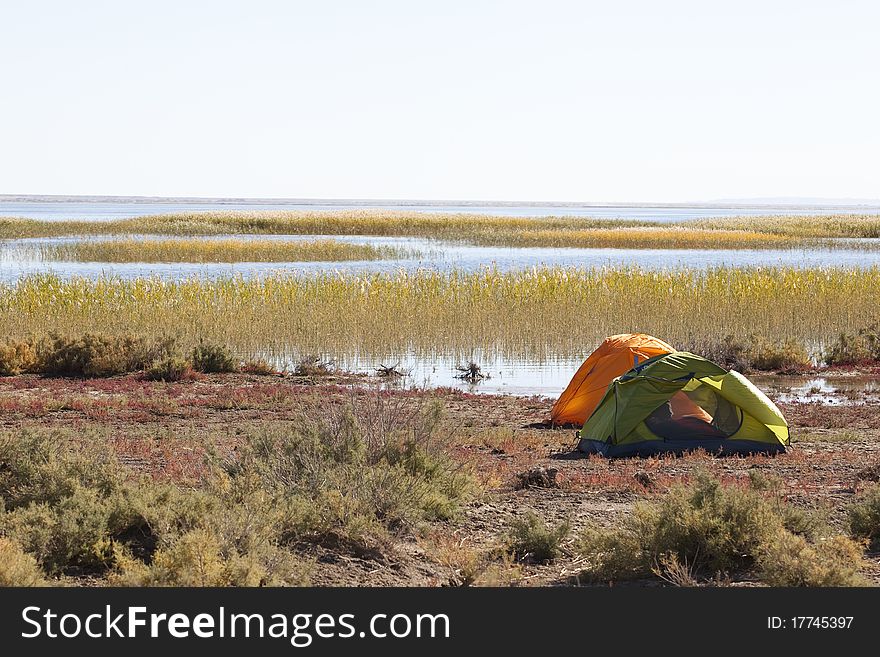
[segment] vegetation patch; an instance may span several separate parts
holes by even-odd
[[[532,511],[528,511],[522,516],[514,519],[510,524],[505,543],[510,553],[520,560],[541,563],[552,561],[561,554],[561,542],[569,535],[571,528],[567,521],[554,526],[548,526],[542,518]]]
[[[844,333],[853,334],[877,321],[877,307],[864,299],[880,298],[880,269],[731,268],[655,271],[625,267],[592,269],[539,268],[505,273],[490,269],[469,273],[428,271],[367,274],[268,275],[259,279],[227,278],[138,279],[134,280],[69,278],[44,275],[26,277],[0,287],[0,328],[9,339],[20,341],[52,330],[81,335],[99,325],[104,335],[125,336],[134,330],[152,340],[173,334],[182,349],[190,349],[201,340],[233,349],[243,357],[256,354],[281,361],[304,354],[330,354],[338,358],[368,353],[380,358],[440,353],[465,359],[479,349],[488,357],[496,353],[531,359],[582,357],[609,335],[621,332],[621,327],[662,337],[675,346],[711,356],[709,348],[723,336],[732,336],[720,349],[755,366],[796,366]],[[590,322],[583,321],[584,308],[590,308]],[[770,346],[755,352],[753,344]]]
[[[59,261],[124,263],[135,262],[205,263],[337,261],[353,261],[409,258],[418,257],[419,252],[393,247],[356,244],[329,239],[287,241],[243,239],[204,240],[182,239],[116,239],[96,241],[77,241],[54,245],[39,245],[39,253],[43,259]]]
[[[584,575],[600,580],[648,577],[685,563],[693,577],[700,578],[748,574],[768,584],[780,586],[849,586],[864,583],[858,571],[864,565],[861,547],[845,536],[836,534],[818,517],[786,504],[778,490],[778,484],[753,474],[748,487],[725,485],[703,472],[692,485],[675,487],[657,501],[636,503],[632,513],[613,528],[589,528],[581,535],[579,551],[588,564]]]
[[[209,456],[198,487],[181,488],[134,475],[120,465],[105,438],[93,433],[53,431],[9,431],[0,436],[0,583],[27,584],[86,577],[106,584],[200,586],[299,584],[308,581],[311,566],[300,547],[314,542],[340,549],[380,554],[392,535],[411,531],[420,524],[452,517],[476,490],[471,474],[448,456],[437,406],[402,406],[378,396],[352,399],[351,405],[323,408],[319,416],[304,416],[289,426],[249,426],[240,450]]]

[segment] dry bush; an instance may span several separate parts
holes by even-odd
[[[190,363],[184,358],[177,356],[167,356],[167,357],[154,361],[146,371],[144,375],[147,380],[171,382],[189,380],[193,378],[195,373]]]
[[[44,575],[34,558],[23,551],[21,547],[17,542],[0,536],[0,587],[30,587],[43,585],[45,581]]]
[[[568,535],[571,528],[569,523],[563,522],[553,527],[549,526],[533,511],[528,511],[522,517],[514,519],[510,524],[506,538],[506,544],[508,549],[516,558],[540,563],[551,561],[561,554],[561,543]]]
[[[873,485],[866,489],[849,508],[849,517],[850,531],[853,536],[859,539],[867,540],[874,549],[880,548],[880,485]]]
[[[590,528],[580,536],[579,551],[589,564],[584,575],[601,580],[650,576],[657,573],[657,564],[668,563],[686,565],[689,578],[734,574],[753,573],[768,583],[786,582],[791,585],[822,585],[827,582],[852,583],[857,581],[855,574],[863,564],[860,550],[844,537],[836,536],[816,515],[786,505],[775,483],[755,475],[749,487],[725,486],[706,473],[700,473],[692,485],[675,487],[657,501],[637,503],[632,514],[610,529]],[[801,561],[797,570],[782,552],[789,548]],[[839,548],[839,562],[833,564],[835,551],[824,546],[826,542]]]

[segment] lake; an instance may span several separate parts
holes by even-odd
[[[604,218],[627,218],[667,222],[714,217],[776,215],[806,216],[824,214],[856,214],[880,212],[880,206],[830,205],[795,206],[789,205],[717,205],[703,204],[673,205],[613,205],[550,203],[495,203],[388,201],[201,201],[121,201],[117,200],[61,201],[28,201],[0,199],[0,216],[25,217],[50,221],[73,219],[101,221],[157,214],[208,211],[324,211],[363,209],[434,213],[463,213],[522,217],[569,216]]]

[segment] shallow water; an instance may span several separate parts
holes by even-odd
[[[472,214],[531,217],[562,216],[645,219],[667,222],[702,218],[735,216],[782,215],[806,216],[822,214],[856,214],[880,211],[879,207],[851,206],[730,205],[672,206],[571,204],[457,203],[354,201],[329,202],[325,201],[258,202],[225,201],[203,202],[164,201],[160,202],[108,201],[0,201],[0,216],[26,217],[54,221],[69,219],[110,220],[157,214],[208,211],[323,211],[363,209],[434,213],[467,213]]]
[[[210,278],[234,275],[249,277],[275,273],[306,275],[324,271],[357,273],[413,271],[418,269],[476,271],[489,265],[502,272],[544,266],[592,268],[606,266],[636,266],[646,269],[708,268],[722,266],[848,267],[853,268],[880,266],[880,250],[851,248],[823,249],[723,250],[568,248],[518,248],[471,246],[422,238],[361,236],[269,235],[240,237],[255,240],[310,240],[328,238],[352,243],[399,247],[420,252],[420,257],[371,261],[274,263],[138,263],[62,262],[43,260],[38,251],[39,245],[59,244],[84,239],[79,237],[33,238],[0,242],[0,281],[10,283],[27,274],[52,273],[62,277],[81,276],[93,278],[108,274],[126,279],[149,276],[176,278],[195,275]],[[199,240],[226,239],[230,236],[195,237]],[[138,236],[142,239],[162,239],[156,236]]]
[[[442,356],[428,357],[405,356],[400,358],[373,358],[365,357],[339,360],[334,364],[343,370],[376,375],[378,366],[393,367],[406,375],[402,378],[392,377],[382,381],[392,384],[430,388],[447,387],[476,394],[503,394],[557,398],[564,390],[577,370],[589,354],[573,358],[559,358],[541,362],[487,355],[477,350],[470,357],[487,377],[477,382],[462,381],[458,368],[467,365],[467,359],[456,359]],[[790,376],[755,374],[747,377],[772,399],[784,403],[818,403],[829,406],[880,403],[880,378],[863,376]],[[296,364],[292,362],[282,362],[277,365],[292,370]]]
[[[772,398],[782,403],[818,403],[831,406],[862,404],[869,402],[875,403],[880,401],[880,379],[860,376],[815,377],[793,376],[765,376],[750,377],[754,383]]]

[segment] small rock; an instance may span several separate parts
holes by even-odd
[[[558,472],[558,468],[546,468],[542,466],[536,466],[524,472],[516,473],[516,489],[520,489],[532,487],[545,488],[559,488],[556,479]]]
[[[654,478],[648,473],[642,470],[635,472],[633,476],[636,481],[645,488],[649,490],[653,490],[656,485]]]

